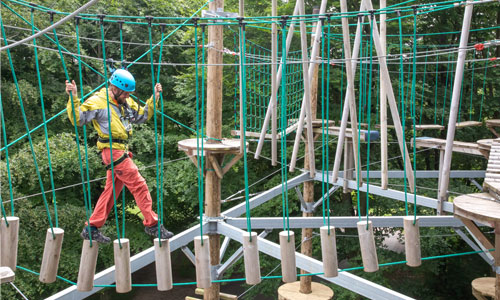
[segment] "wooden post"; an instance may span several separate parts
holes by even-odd
[[[1,218],[0,237],[0,241],[2,246],[0,248],[0,260],[1,266],[6,266],[10,268],[15,273],[17,262],[18,243],[19,223],[19,217],[11,216],[7,217],[8,227],[5,221],[5,218]]]
[[[318,75],[319,67],[317,64],[313,64],[312,69],[313,67],[312,79],[310,83],[311,89],[311,95],[310,99],[311,105],[312,120],[316,120],[317,111],[318,81]],[[302,236],[301,253],[310,257],[312,257],[312,244],[313,228],[302,228]],[[305,203],[310,203],[314,202],[314,181],[308,181],[304,183],[303,195]],[[300,283],[299,292],[305,294],[310,294],[312,290],[311,284],[312,280],[312,276],[302,276],[300,279]],[[304,169],[309,170],[309,166],[310,156],[308,150],[305,152]],[[303,217],[312,217],[314,213],[303,211]],[[318,14],[320,9],[316,6],[313,10],[313,14]],[[304,270],[300,270],[300,274],[308,274],[308,272]],[[306,149],[308,149],[308,139],[306,139]],[[313,42],[315,38],[315,34],[311,36]],[[313,28],[317,25],[315,21],[312,26]],[[311,59],[316,60],[316,57]]]
[[[406,255],[407,265],[413,267],[417,267],[421,265],[421,250],[420,243],[419,222],[419,218],[416,218],[414,225],[414,216],[405,216],[404,219],[404,225],[405,247],[405,251]]]
[[[344,152],[344,172],[343,193],[348,195],[344,197],[349,197],[350,200],[351,196],[351,194],[350,196],[351,191],[348,187],[348,183],[347,180],[351,180],[355,177],[353,176],[354,172],[354,153],[352,147],[352,139],[348,138],[345,138],[345,144],[344,142],[345,147]]]
[[[222,89],[223,69],[222,65],[223,61],[223,26],[218,26],[210,25],[208,28],[208,43],[213,46],[207,50],[207,61],[209,66],[207,66],[207,111],[206,120],[207,136],[217,139],[222,139]],[[207,217],[216,217],[220,216],[221,208],[221,180],[214,171],[207,170],[205,181],[205,190],[206,208],[205,213]],[[217,266],[220,262],[220,235],[213,234],[209,236],[209,242],[203,244],[210,246],[210,264]],[[206,286],[206,281],[203,287],[207,288],[204,294],[204,300],[214,300],[219,299],[220,288],[220,284],[216,283]],[[209,10],[214,11],[224,11],[224,0],[214,0],[209,5]],[[209,138],[208,143],[217,143],[220,142]],[[214,157],[221,163],[222,156],[218,155]],[[210,272],[210,267],[207,271]]]
[[[277,35],[277,24],[273,21],[271,29],[271,92],[272,92],[271,96],[272,116],[271,126],[272,142],[271,140],[272,154],[271,158],[272,160],[272,166],[277,166],[277,90],[278,92],[277,83]],[[272,0],[272,16],[277,16],[277,0]]]
[[[375,243],[373,232],[372,222],[368,220],[368,229],[367,226],[367,221],[359,221],[357,224],[361,251],[363,264],[365,272],[374,272],[379,269],[378,264],[378,260]]]
[[[155,253],[155,262],[157,281],[158,287],[156,288],[160,291],[167,291],[173,288],[172,272],[171,263],[170,247],[168,239],[162,239],[160,247],[160,240],[157,238],[154,239]]]
[[[290,163],[290,172],[294,171],[299,148],[300,140],[304,124],[305,117],[307,117],[307,134],[308,146],[306,151],[308,151],[311,158],[309,164],[309,169],[310,177],[313,178],[315,173],[313,136],[312,131],[312,115],[310,103],[310,89],[309,82],[311,81],[313,74],[313,68],[315,64],[314,59],[309,64],[303,60],[304,75],[304,91],[298,125]],[[315,38],[312,47],[311,54],[311,58],[315,58],[318,56],[321,37],[321,26],[317,25],[315,29]],[[307,55],[307,49],[306,29],[303,20],[301,23],[301,40],[302,56],[304,60]],[[327,2],[326,0],[321,0],[320,14],[324,14]],[[300,4],[299,9],[299,13],[304,14],[304,5],[303,0],[297,2]]]
[[[93,241],[91,248],[89,240],[84,240],[83,243],[77,283],[77,290],[84,292],[91,291],[94,286],[94,277],[95,273],[99,247],[97,242]]]
[[[45,244],[42,261],[39,278],[40,282],[49,283],[55,282],[57,275],[58,266],[59,262],[62,245],[64,234],[64,230],[60,228],[50,228],[47,230]]]
[[[387,189],[388,185],[388,155],[387,132],[387,97],[386,88],[384,80],[385,78],[379,73],[380,81],[380,120],[381,128],[380,126],[381,140],[381,189]],[[382,49],[381,56],[387,56],[386,47],[386,14],[382,13],[380,16],[380,38]],[[386,0],[380,0],[380,9],[386,8]]]
[[[128,239],[123,238],[119,240],[114,240],[113,244],[114,248],[115,277],[116,287],[116,293],[126,293],[131,291],[132,287],[130,259],[130,244]],[[121,248],[119,247],[121,242]]]
[[[344,44],[344,55],[347,79],[347,87],[343,111],[335,158],[332,177],[333,182],[337,181],[344,141],[348,118],[350,115],[352,132],[352,142],[353,152],[357,153],[358,138],[357,131],[357,119],[356,104],[354,98],[354,77],[357,64],[356,62],[359,55],[359,51],[361,38],[361,24],[363,17],[358,22],[355,38],[353,55],[351,61],[351,48],[349,34],[348,21],[346,18],[342,18],[342,25]],[[341,1],[341,12],[347,12],[347,6],[346,1]],[[358,176],[358,160],[354,158],[354,162],[356,171],[356,179]],[[363,10],[363,0],[360,7],[360,11]],[[358,178],[359,182],[362,183],[362,178]]]
[[[243,232],[243,243],[244,257],[245,273],[246,283],[252,285],[257,284],[261,282],[260,263],[259,258],[259,254],[257,240],[258,240],[256,232]],[[251,236],[251,241],[249,240]]]
[[[338,264],[337,257],[336,242],[335,227],[333,226],[327,227],[329,226],[323,226],[320,228],[321,244],[322,255],[324,275],[326,277],[334,277],[338,276]]]
[[[196,266],[196,275],[197,287],[205,289],[204,298],[207,293],[208,289],[212,286],[211,277],[211,259],[210,250],[213,250],[210,246],[210,238],[205,235],[203,236],[196,236],[194,239],[195,252]],[[203,245],[201,244],[203,240]]]
[[[282,280],[286,283],[295,282],[297,279],[297,274],[295,252],[295,246],[294,231],[281,231],[279,235],[281,256]]]
[[[448,200],[448,189],[451,166],[451,162],[453,151],[453,147],[458,111],[460,102],[461,88],[463,77],[465,60],[467,52],[466,46],[467,48],[471,20],[473,9],[473,4],[465,4],[465,11],[463,19],[459,50],[453,88],[452,98],[450,108],[449,120],[444,158],[442,170],[440,173],[440,181],[437,213],[442,215],[442,203]]]
[[[406,172],[408,183],[411,193],[415,192],[415,184],[412,164],[409,156],[409,152],[406,143],[403,139],[403,130],[395,97],[391,82],[388,68],[385,56],[381,56],[382,48],[380,41],[380,35],[379,35],[377,22],[373,22],[373,43],[379,58],[380,74],[384,77],[384,81],[388,98],[388,100],[396,134],[401,153],[405,155],[406,159]],[[365,8],[369,11],[373,10],[373,6],[370,0],[364,0]]]
[[[271,116],[272,110],[272,103],[270,103],[267,110],[263,125],[261,131],[258,144],[256,149],[254,158],[257,159],[259,158],[264,143],[265,137]],[[291,23],[287,34],[286,43],[285,55],[287,55],[289,50],[293,35],[295,26],[294,23]],[[282,68],[283,64],[280,64],[276,76],[276,91],[279,89],[281,81],[282,72]],[[299,6],[297,1],[294,10],[293,15],[297,15]],[[292,20],[294,19],[296,18],[292,18]],[[276,131],[274,134],[276,135]]]

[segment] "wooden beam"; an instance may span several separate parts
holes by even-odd
[[[388,185],[388,154],[387,131],[387,95],[385,83],[385,78],[379,73],[380,81],[380,108],[381,144],[381,189],[387,189]],[[386,14],[382,13],[380,16],[380,37],[382,49],[381,55],[384,56],[386,55],[386,34],[387,30],[386,21]],[[386,0],[380,0],[380,9],[384,9],[386,6]]]
[[[217,176],[221,179],[222,179],[224,174],[222,169],[216,158],[212,155],[208,155],[208,158]]]
[[[489,249],[493,249],[494,247],[492,243],[483,233],[475,223],[471,220],[467,218],[461,216],[455,215],[456,217],[460,219],[465,226],[469,229],[470,233],[474,235],[476,239],[480,241],[484,248]],[[495,257],[495,251],[491,252],[490,252],[493,257]]]
[[[236,155],[223,167],[222,172],[223,174],[227,173],[234,164],[240,160],[243,156],[242,154],[237,154],[239,155]]]

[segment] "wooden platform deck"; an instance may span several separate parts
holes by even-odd
[[[445,150],[446,144],[446,140],[442,139],[427,137],[418,137],[415,143],[417,148],[432,148],[436,149]],[[480,151],[477,143],[454,141],[453,146],[453,150],[454,152],[470,154],[484,156],[482,152]],[[413,146],[413,138],[411,141],[411,146]]]

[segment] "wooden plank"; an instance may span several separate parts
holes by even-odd
[[[477,143],[454,141],[452,148],[453,152],[464,153],[483,156],[482,152],[480,151]],[[442,139],[434,138],[429,138],[426,137],[422,138],[417,138],[415,143],[417,148],[432,148],[437,149],[444,150],[446,146],[446,140]],[[413,147],[413,140],[412,138],[411,143]]]
[[[424,125],[416,125],[415,128],[417,130],[427,130],[431,129],[440,130],[444,130],[445,127],[441,125],[435,124],[426,124]]]
[[[476,224],[471,220],[460,216],[455,216],[460,219],[469,230],[471,234],[473,234],[480,242],[484,248],[489,249],[493,249],[494,247],[491,241],[487,238]],[[494,251],[490,253],[492,254],[491,255],[495,256],[495,251]]]
[[[482,124],[482,122],[474,121],[465,121],[461,122],[457,122],[456,124],[456,128],[463,128],[468,127],[481,126]]]
[[[500,119],[489,119],[491,120],[486,120],[485,123],[487,127],[491,126],[492,127],[496,126],[500,126]]]
[[[495,222],[500,221],[500,203],[496,201],[494,197],[487,193],[475,193],[473,194],[462,195],[455,198],[453,202],[454,210],[454,214],[460,216],[464,217],[477,222],[489,225],[494,228]]]

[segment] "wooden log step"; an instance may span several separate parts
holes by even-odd
[[[435,124],[423,124],[421,125],[416,125],[415,128],[417,130],[426,130],[430,129],[437,130],[444,130],[445,127],[441,125]]]
[[[489,119],[491,120],[485,120],[486,126],[492,126],[490,127],[496,126],[500,126],[500,119]]]

